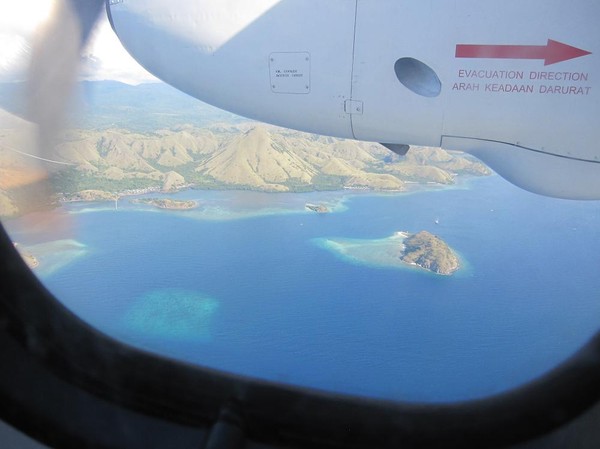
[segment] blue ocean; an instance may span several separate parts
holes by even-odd
[[[13,238],[41,260],[37,273],[64,304],[97,329],[132,345],[169,357],[244,375],[335,392],[405,401],[446,402],[478,398],[501,392],[535,379],[569,357],[600,329],[600,203],[550,199],[519,190],[496,176],[465,181],[457,187],[388,194],[356,191],[276,194],[245,191],[183,191],[168,197],[197,200],[199,208],[187,211],[161,210],[123,198],[115,203],[67,203],[59,212],[68,224],[62,236],[29,218],[7,222]],[[360,263],[322,244],[323,239],[383,239],[399,231],[417,232],[425,229],[441,237],[460,255],[462,268],[452,276],[441,276],[419,269]],[[326,204],[332,212],[320,214],[305,209],[305,203]]]

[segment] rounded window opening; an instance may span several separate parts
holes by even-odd
[[[8,113],[0,109],[0,205],[12,216],[7,224],[12,240],[50,291],[72,312],[107,335],[154,354],[255,379],[381,400],[434,403],[463,402],[505,392],[538,378],[560,364],[598,332],[600,279],[598,269],[600,204],[552,200],[517,190],[473,159],[437,148],[414,148],[402,159],[369,144],[322,138],[256,124],[195,102],[192,98],[162,84],[128,85],[112,81],[87,82],[85,109],[73,118],[55,155],[64,169],[38,175],[24,155],[29,146],[5,149],[27,141],[36,128],[13,117],[14,126],[3,125]],[[423,97],[439,95],[442,83],[428,66],[410,57],[398,60],[395,69],[402,83]],[[44,203],[20,208],[22,197]],[[427,247],[436,247],[435,253],[421,257]],[[46,179],[54,184],[43,195]],[[384,128],[398,126],[391,119]]]
[[[395,73],[399,81],[407,88],[418,95],[426,97],[436,97],[440,94],[442,85],[435,71],[422,62],[413,58],[407,57],[398,59],[394,66]]]

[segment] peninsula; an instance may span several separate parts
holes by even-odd
[[[61,198],[63,202],[92,202],[113,201],[119,198],[117,194],[106,191],[94,189],[88,189],[86,190],[82,190],[71,194],[65,195]]]
[[[22,249],[18,243],[13,242],[14,247],[15,247],[21,256],[24,261],[30,269],[33,269],[39,266],[39,260],[33,255],[26,251]]]

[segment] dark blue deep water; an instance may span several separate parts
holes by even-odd
[[[72,242],[50,248],[35,245],[50,238],[48,231],[30,229],[21,221],[9,222],[14,239],[40,252],[39,275],[62,302],[94,326],[133,345],[171,357],[250,376],[346,393],[411,401],[452,401],[487,396],[527,382],[557,365],[584,344],[600,327],[600,203],[549,199],[518,190],[497,177],[473,180],[461,188],[403,194],[380,195],[359,193],[266,194],[249,192],[181,192],[174,197],[198,199],[202,207],[196,211],[160,211],[121,200],[118,211],[110,204],[66,204]],[[449,278],[411,269],[378,268],[352,263],[314,243],[317,238],[381,239],[401,230],[414,232],[424,229],[434,232],[460,253],[465,263],[462,271]],[[305,202],[342,201],[337,212],[322,215],[302,210]]]

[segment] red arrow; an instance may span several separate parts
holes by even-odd
[[[591,54],[592,53],[572,46],[548,39],[547,45],[541,46],[513,45],[486,45],[456,44],[456,58],[481,58],[504,59],[544,59],[544,65],[548,65]]]

